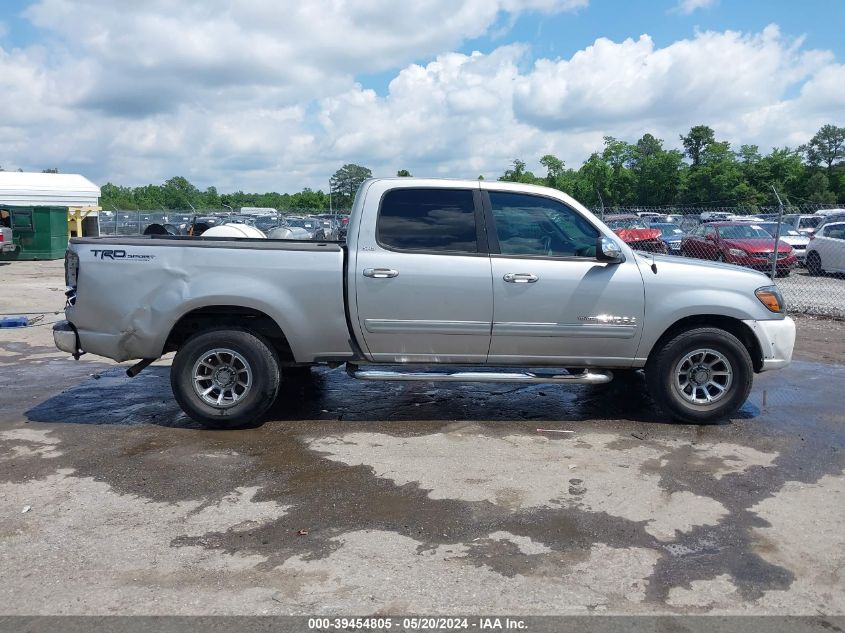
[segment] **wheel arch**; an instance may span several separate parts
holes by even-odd
[[[717,328],[728,332],[735,336],[748,351],[753,363],[754,372],[761,372],[763,365],[763,352],[757,337],[748,325],[741,320],[731,316],[709,314],[687,316],[676,321],[663,332],[648,352],[649,359],[669,341],[681,332],[700,327],[708,327]]]
[[[241,328],[263,336],[272,344],[282,365],[294,364],[294,356],[285,334],[277,322],[263,311],[250,307],[230,305],[211,305],[194,309],[181,316],[172,327],[165,341],[162,353],[177,351],[182,344],[192,336],[206,330],[223,328],[227,326]]]

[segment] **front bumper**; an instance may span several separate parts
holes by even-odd
[[[740,257],[727,254],[723,256],[725,262],[730,263],[763,271],[771,269],[772,261],[766,257],[750,256]],[[797,263],[797,259],[793,253],[787,256],[778,258],[777,263],[777,269],[784,270],[789,269]]]
[[[57,348],[62,351],[78,357],[82,352],[79,346],[79,337],[76,329],[69,321],[63,320],[53,325],[53,332],[54,342]]]
[[[783,368],[790,364],[796,337],[796,327],[794,322],[789,316],[781,320],[749,320],[743,321],[755,334],[762,350],[762,364],[761,371],[765,371]]]

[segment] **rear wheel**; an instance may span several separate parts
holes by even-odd
[[[753,381],[753,365],[748,351],[738,339],[728,332],[717,328],[696,328],[676,335],[659,349],[654,350],[646,366],[646,380],[650,393],[659,406],[676,420],[691,423],[707,423],[726,418],[735,413],[748,397]]]
[[[808,271],[811,276],[817,276],[823,273],[822,265],[820,256],[817,252],[813,251],[808,253],[806,259],[806,266]]]
[[[280,382],[279,362],[275,350],[263,337],[246,330],[233,328],[203,331],[190,338],[177,352],[171,370],[171,384],[176,401],[187,415],[209,428],[224,429],[241,427],[257,421],[272,404],[278,393]]]

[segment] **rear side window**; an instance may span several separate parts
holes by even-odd
[[[424,251],[478,253],[477,227],[472,190],[448,189],[402,189],[388,191],[382,199],[377,226],[377,237],[379,244],[389,249]]]
[[[845,224],[836,224],[825,227],[824,236],[830,238],[842,240],[845,239]]]

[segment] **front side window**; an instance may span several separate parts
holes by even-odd
[[[404,250],[478,253],[477,227],[472,190],[453,189],[424,189],[402,188],[387,192],[383,197],[377,225],[378,242],[386,248]]]
[[[596,241],[599,231],[577,213],[562,203],[548,198],[530,195],[506,192],[489,192],[496,233],[501,253],[505,255],[528,255],[552,257],[596,257]]]

